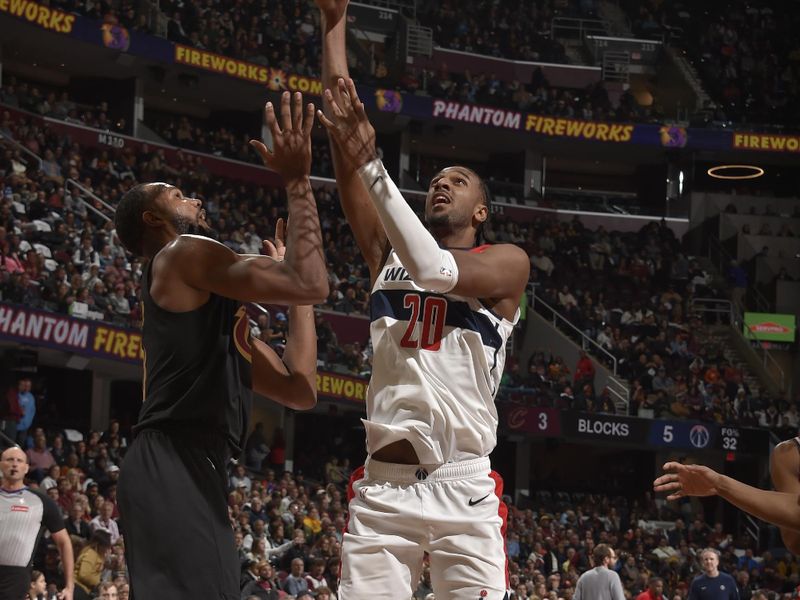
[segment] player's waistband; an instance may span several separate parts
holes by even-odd
[[[376,479],[399,483],[433,482],[459,480],[471,477],[488,474],[491,470],[490,458],[484,457],[451,463],[427,465],[409,465],[381,462],[368,457],[365,464],[365,478]]]

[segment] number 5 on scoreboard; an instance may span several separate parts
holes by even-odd
[[[419,293],[409,293],[404,296],[404,308],[411,308],[411,316],[406,330],[401,340],[400,345],[405,348],[416,349],[420,348],[431,351],[438,351],[440,348],[444,325],[446,318],[447,302],[443,297],[431,296],[426,297],[423,302]],[[415,328],[421,316],[422,323],[421,334],[418,338],[413,339]]]

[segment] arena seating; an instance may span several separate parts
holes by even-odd
[[[690,580],[697,571],[697,554],[702,548],[713,547],[721,552],[721,569],[735,576],[743,593],[763,589],[769,593],[792,591],[797,584],[798,563],[791,555],[758,551],[748,538],[738,538],[688,503],[671,505],[648,494],[605,494],[540,485],[533,496],[514,505],[510,496],[503,497],[509,505],[507,544],[511,587],[514,600],[570,599],[579,574],[590,568],[589,557],[596,543],[612,543],[620,559],[616,566],[626,590],[634,597],[645,589],[650,577],[662,577],[670,598],[685,598]],[[346,458],[336,455],[333,431],[331,437],[308,442],[315,458],[306,469],[284,472],[282,464],[273,462],[273,454],[261,455],[262,469],[231,468],[229,501],[242,568],[242,586],[254,581],[263,589],[283,590],[292,559],[303,558],[305,577],[311,588],[324,586],[336,593],[342,536],[347,519],[345,486],[353,467]],[[115,423],[103,432],[85,432],[82,441],[70,442],[62,431],[31,430],[31,438],[45,435],[55,469],[47,468],[32,474],[31,484],[41,486],[59,504],[66,518],[74,506],[80,519],[90,524],[105,499],[115,505],[112,516],[118,520],[116,505],[117,468],[123,463],[128,441]],[[123,539],[116,544],[101,578],[124,586],[126,579],[124,556],[124,523],[120,523]],[[49,545],[43,543],[35,561],[52,585],[64,580]],[[256,433],[248,442],[248,448],[262,448],[277,439],[270,434]],[[430,591],[430,581],[425,569],[414,597],[424,599]],[[78,554],[86,539],[74,534],[72,538]],[[609,478],[618,477],[610,464]]]

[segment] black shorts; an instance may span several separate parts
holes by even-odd
[[[221,435],[152,430],[141,431],[126,454],[118,486],[119,506],[131,587],[131,599],[154,600],[184,598],[238,600],[240,568],[227,506],[227,482],[226,465],[229,455],[227,444]]]
[[[0,565],[0,600],[25,600],[31,584],[31,570],[29,567],[7,566]]]

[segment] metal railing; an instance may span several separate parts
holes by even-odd
[[[612,28],[609,23],[596,19],[586,19],[566,17],[554,17],[551,22],[551,39],[562,39],[566,38],[576,40],[583,42],[586,35],[606,35],[610,32]]]
[[[14,138],[7,134],[0,133],[0,139],[6,143],[11,146],[30,157],[37,162],[39,170],[42,170],[43,164],[43,159],[20,143],[15,140]]]
[[[742,512],[745,522],[744,526],[745,530],[753,539],[758,546],[760,542],[761,527],[760,523],[752,516],[746,513]]]
[[[583,332],[568,319],[562,315],[553,307],[536,295],[535,291],[531,289],[530,293],[531,301],[531,308],[535,310],[537,304],[541,305],[551,312],[552,316],[552,324],[559,329],[559,324],[562,324],[578,335],[581,341],[581,348],[586,351],[591,347],[595,348],[598,352],[608,359],[608,361],[612,366],[612,372],[614,376],[618,376],[618,363],[617,358],[597,342]]]
[[[773,355],[755,337],[745,325],[743,315],[736,304],[726,299],[704,298],[694,298],[690,303],[689,312],[714,314],[726,317],[729,324],[736,334],[742,337],[754,351],[757,355],[761,355],[762,364],[768,377],[771,369],[778,374],[780,383],[779,388],[782,392],[786,390],[786,382],[785,373]]]
[[[64,188],[68,190],[71,187],[78,191],[73,196],[94,213],[107,222],[111,221],[116,209],[104,201],[80,183],[72,179],[66,179]],[[91,202],[87,200],[83,196],[84,194],[108,210],[112,216],[110,216],[99,209]]]
[[[535,310],[537,303],[550,311],[553,326],[560,330],[560,323],[579,336],[581,343],[581,348],[585,351],[592,349],[604,357],[611,366],[612,374],[608,376],[607,387],[609,393],[615,400],[616,406],[621,414],[627,414],[629,405],[629,388],[622,378],[618,377],[618,360],[614,355],[576,326],[568,319],[546,302],[536,295],[535,290],[529,286],[529,293],[531,300],[531,310]],[[541,312],[537,311],[542,316]]]

